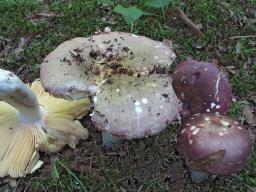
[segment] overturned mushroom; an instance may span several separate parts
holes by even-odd
[[[92,96],[95,104],[95,108],[92,114],[92,119],[98,129],[103,130],[103,143],[110,146],[122,138],[139,138],[157,133],[165,128],[166,124],[174,119],[180,109],[180,103],[173,91],[171,83],[171,78],[167,76],[167,70],[176,56],[169,46],[161,42],[155,41],[145,37],[127,33],[117,32],[111,32],[94,35],[88,38],[76,38],[65,42],[60,45],[44,59],[41,68],[41,79],[46,90],[52,94],[57,96],[74,99]]]
[[[243,125],[227,117],[213,114],[195,114],[186,121],[182,128],[178,137],[178,150],[184,157],[187,165],[191,172],[192,180],[195,182],[200,182],[206,178],[207,178],[207,174],[216,175],[227,175],[241,171],[245,167],[252,149],[252,144],[250,138]]]
[[[225,114],[227,111],[232,101],[232,89],[230,85],[226,74],[220,70],[218,68],[215,64],[210,63],[206,62],[200,62],[193,60],[189,60],[182,63],[178,64],[172,75],[173,81],[173,86],[174,90],[178,97],[182,101],[184,109],[183,113],[185,117],[189,117],[191,114],[200,113],[208,113]]]
[[[87,99],[82,99],[75,101],[67,101],[62,99],[54,98],[44,91],[39,81],[33,82],[30,87],[26,85],[14,74],[5,70],[0,69],[0,134],[1,138],[0,143],[0,177],[8,176],[15,177],[21,177],[33,172],[42,166],[43,162],[39,160],[39,151],[50,152],[56,152],[62,149],[66,145],[68,145],[74,149],[79,139],[86,139],[88,136],[88,131],[76,120],[86,114],[90,105],[90,101]]]

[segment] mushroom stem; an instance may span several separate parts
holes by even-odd
[[[111,148],[113,149],[118,146],[120,146],[118,145],[122,142],[122,138],[114,136],[111,133],[107,132],[102,132],[102,138],[103,146],[109,149]]]
[[[193,183],[200,183],[208,179],[209,175],[208,173],[200,171],[195,171],[197,170],[190,169],[190,173],[191,179]]]
[[[0,100],[4,101],[18,110],[18,111],[17,115],[20,120],[25,123],[32,123],[40,121],[42,121],[42,107],[41,109],[39,105],[36,97],[30,88],[21,81],[17,76],[10,72],[2,69],[0,69]]]

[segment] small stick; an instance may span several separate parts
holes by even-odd
[[[185,22],[185,23],[188,27],[195,35],[200,36],[202,35],[202,33],[198,26],[191,21],[187,16],[181,9],[180,7],[176,7],[175,10],[180,19]]]
[[[247,35],[243,36],[235,36],[228,38],[230,39],[234,39],[247,38],[256,38],[256,35]]]

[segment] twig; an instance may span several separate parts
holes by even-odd
[[[180,7],[176,7],[175,10],[180,19],[185,22],[185,23],[188,27],[195,35],[200,36],[202,35],[202,33],[199,27],[190,20],[187,16],[181,9]]]
[[[143,185],[141,185],[138,190],[137,192],[141,192],[141,191],[143,187]]]
[[[242,36],[235,36],[228,38],[230,39],[234,39],[247,38],[256,38],[256,35],[246,35]]]
[[[244,183],[244,184],[247,188],[253,192],[256,192],[256,190],[248,185]]]

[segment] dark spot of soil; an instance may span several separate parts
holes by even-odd
[[[95,50],[91,50],[89,53],[89,56],[95,59],[96,61],[98,54]]]
[[[130,49],[127,47],[123,47],[122,50],[126,52],[128,52]]]

